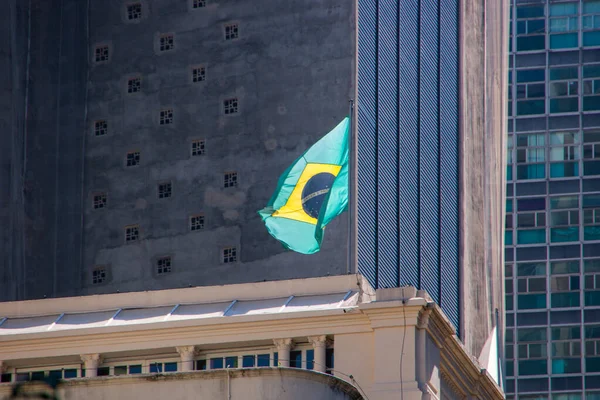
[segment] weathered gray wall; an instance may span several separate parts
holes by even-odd
[[[498,309],[502,319],[504,307],[503,303],[504,265],[503,239],[505,184],[506,108],[508,1],[462,0],[461,19],[466,22],[461,25],[461,152],[461,228],[462,301],[463,317],[461,323],[462,338],[470,353],[478,356],[495,323],[495,310]]]
[[[25,281],[25,292],[3,298],[33,298],[265,280],[344,273],[346,269],[346,215],[328,225],[322,251],[312,257],[286,251],[267,232],[255,211],[265,206],[281,173],[305,150],[344,117],[353,92],[354,60],[354,7],[351,1],[326,0],[238,2],[231,0],[209,2],[207,7],[193,11],[190,1],[142,0],[144,16],[140,22],[127,22],[123,1],[34,0],[32,8],[31,50],[25,208],[27,214],[25,262],[20,269]],[[175,33],[175,50],[160,54],[155,46],[159,33]],[[222,99],[237,94],[242,112],[235,116],[222,116]],[[174,271],[164,276],[155,275],[156,256],[172,255]],[[238,21],[241,38],[230,42],[223,41],[223,22]],[[96,44],[110,45],[110,62],[96,66],[92,57]],[[91,272],[96,264],[109,267],[108,283],[92,286]],[[238,263],[221,265],[221,247],[233,245],[238,247]],[[124,226],[139,223],[142,241],[124,244]],[[174,108],[174,125],[159,126],[157,114],[164,105]],[[205,230],[190,233],[188,216],[202,212],[205,216]],[[190,157],[190,139],[206,139],[206,156]],[[207,66],[207,81],[192,84],[190,67],[199,64]],[[156,185],[165,179],[173,183],[173,197],[158,200]],[[108,207],[99,211],[92,208],[92,195],[98,191],[108,193]],[[239,187],[223,189],[223,172],[237,170]],[[94,120],[107,119],[110,134],[96,138],[92,129]],[[141,75],[142,93],[126,93],[127,77]],[[141,166],[125,168],[125,154],[132,150],[141,151]],[[9,277],[2,280],[8,286],[17,283]]]
[[[26,37],[28,12],[22,1],[12,0],[4,2],[0,16],[0,33],[3,39],[0,43],[0,202],[0,301],[17,298],[23,289],[21,275],[23,236],[23,190],[22,179],[24,159],[23,155],[24,121],[25,117],[26,55],[27,44]]]

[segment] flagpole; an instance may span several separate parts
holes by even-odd
[[[354,120],[353,116],[354,112],[354,99],[349,99],[349,131],[348,148],[349,152],[348,161],[348,205],[347,209],[348,213],[348,222],[347,267],[347,274],[353,273],[352,262],[352,256],[353,242],[352,238],[353,226],[353,214],[354,204],[353,197],[354,193],[353,186],[354,182],[353,143],[353,126]]]

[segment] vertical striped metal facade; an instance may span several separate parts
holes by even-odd
[[[427,291],[458,327],[460,319],[459,304],[459,129],[458,0],[358,0],[358,86],[357,109],[358,183],[358,270],[377,288],[413,285]]]

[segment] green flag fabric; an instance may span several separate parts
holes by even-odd
[[[325,226],[348,207],[348,164],[349,152],[348,148],[350,121],[347,116],[331,131],[311,147],[287,169],[279,179],[277,187],[267,206],[258,212],[264,222],[269,233],[287,248],[300,253],[311,254],[319,252]]]

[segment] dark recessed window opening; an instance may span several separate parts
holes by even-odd
[[[98,209],[105,208],[107,204],[107,197],[106,193],[100,193],[93,196],[93,207],[94,209]]]
[[[129,168],[131,166],[136,166],[140,164],[140,152],[128,152],[126,158],[126,164]]]
[[[237,172],[229,172],[224,174],[224,186],[225,188],[232,187],[236,187],[237,185]]]
[[[173,110],[171,109],[165,109],[160,111],[160,125],[172,124],[173,122]]]

